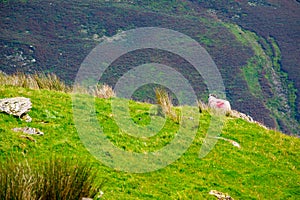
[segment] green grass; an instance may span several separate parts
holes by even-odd
[[[237,141],[241,145],[241,149],[236,148],[226,141],[219,140],[216,145],[206,157],[199,159],[198,155],[209,126],[210,118],[209,113],[205,111],[200,114],[199,125],[196,136],[189,148],[178,160],[163,168],[152,172],[135,174],[113,169],[96,160],[86,149],[82,143],[75,127],[73,116],[71,95],[61,92],[42,90],[34,90],[10,86],[0,86],[0,98],[22,96],[32,99],[33,107],[29,114],[33,118],[33,122],[26,123],[17,118],[0,113],[0,159],[3,164],[10,157],[21,160],[28,160],[35,163],[43,163],[51,157],[62,158],[67,158],[75,160],[87,160],[94,168],[100,180],[106,180],[101,189],[104,193],[103,199],[214,199],[214,197],[208,194],[210,190],[217,190],[227,193],[236,199],[299,199],[300,177],[299,162],[300,142],[299,138],[288,136],[272,130],[267,130],[255,124],[251,124],[239,119],[227,118],[220,136]],[[174,123],[171,119],[167,119],[165,125],[156,135],[146,138],[137,138],[129,135],[117,126],[111,107],[111,99],[96,99],[96,112],[97,118],[102,125],[105,133],[112,143],[119,148],[127,151],[146,152],[158,150],[173,140],[180,124]],[[148,104],[129,101],[130,115],[134,123],[144,126],[150,123],[150,119],[153,114],[152,105]],[[21,133],[14,133],[11,128],[28,126],[38,128],[46,134],[42,136],[32,136],[36,141],[35,143],[20,137]],[[165,116],[155,116],[163,120]]]
[[[255,54],[254,56],[247,61],[247,65],[242,67],[242,71],[245,79],[248,85],[250,91],[254,96],[258,97],[262,97],[262,90],[259,82],[259,78],[258,78],[264,68],[268,68],[272,67],[272,64],[269,57],[266,54],[259,43],[257,42],[259,38],[255,33],[245,30],[243,30],[237,25],[226,23],[224,23],[224,26],[228,28],[234,35],[236,39],[244,45],[247,46],[251,46]]]

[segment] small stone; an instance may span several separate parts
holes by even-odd
[[[233,140],[222,137],[212,137],[215,139],[220,139],[226,141],[230,143],[234,146],[238,148],[241,148],[241,145],[237,142]]]
[[[212,190],[208,193],[211,195],[215,196],[215,197],[219,199],[217,200],[235,200],[227,194],[220,192],[216,190]]]
[[[27,114],[24,115],[20,118],[26,122],[31,122],[32,120],[32,118]]]
[[[13,128],[12,130],[16,132],[22,132],[27,134],[36,135],[42,135],[40,136],[44,135],[44,133],[38,129],[29,127],[25,127],[23,128]]]

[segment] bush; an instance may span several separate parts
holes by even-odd
[[[89,197],[94,198],[102,185],[100,184],[96,184],[96,175],[91,165],[73,160],[61,159],[49,159],[48,161],[44,161],[38,164],[29,164],[27,160],[20,162],[11,159],[3,163],[0,164],[0,200],[33,200],[37,199],[42,200],[48,200],[46,199],[57,200],[82,199],[82,197]]]

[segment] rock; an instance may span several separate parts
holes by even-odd
[[[231,117],[240,118],[241,118],[249,122],[253,123],[254,121],[252,117],[243,113],[239,112],[235,110],[231,110],[230,115]]]
[[[264,125],[261,123],[256,121],[250,116],[243,113],[239,112],[235,110],[231,110],[229,114],[229,116],[236,118],[240,118],[245,120],[251,123],[254,123],[267,130],[269,129]]]
[[[38,129],[29,127],[26,127],[22,128],[13,128],[12,130],[16,132],[22,132],[27,134],[42,135],[40,136],[44,135],[44,133]]]
[[[102,198],[102,197],[104,193],[105,192],[103,192],[100,190],[98,195],[97,198],[98,199]],[[82,197],[82,200],[94,200],[92,198],[84,197]]]
[[[211,190],[209,193],[209,194],[214,196],[218,198],[218,200],[235,200],[227,194],[220,192],[216,190]]]
[[[220,139],[226,141],[230,143],[234,146],[238,148],[241,148],[240,144],[237,142],[233,140],[222,137],[213,137],[216,139]]]
[[[26,122],[31,122],[32,120],[32,118],[27,114],[23,114],[25,115],[22,115],[21,119],[25,121]]]
[[[28,113],[32,107],[32,104],[29,98],[21,97],[16,97],[14,98],[9,98],[1,99],[0,102],[0,112],[4,112],[11,115],[16,116],[22,119],[25,118],[23,119],[27,122],[31,122],[32,118],[28,115],[26,115],[27,111]]]

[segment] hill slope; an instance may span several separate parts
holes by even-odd
[[[208,155],[201,159],[197,156],[209,126],[210,116],[207,112],[201,114],[196,136],[189,148],[178,160],[162,169],[153,172],[137,174],[128,173],[109,168],[98,161],[87,151],[82,143],[74,125],[71,96],[66,93],[43,90],[35,90],[6,86],[0,86],[0,98],[22,96],[30,98],[34,106],[28,114],[34,119],[30,124],[0,112],[0,157],[2,162],[10,155],[37,162],[54,155],[58,157],[65,157],[77,159],[88,159],[93,162],[98,172],[99,177],[107,180],[102,189],[104,193],[103,199],[215,199],[207,193],[211,190],[218,190],[229,194],[236,199],[299,199],[300,175],[299,163],[300,142],[299,138],[291,137],[275,131],[267,130],[255,124],[250,124],[240,119],[227,118],[221,136],[235,141],[242,145],[240,149],[223,140],[219,140],[216,145]],[[98,120],[103,127],[107,136],[114,145],[126,151],[143,152],[158,150],[173,140],[179,125],[169,120],[158,134],[148,138],[136,138],[129,135],[118,127],[111,112],[111,100],[97,99],[95,106]],[[152,105],[130,101],[131,119],[136,123],[142,125],[149,123],[149,110]],[[12,132],[12,128],[27,126],[38,128],[44,132],[45,136],[32,136],[36,141],[35,143],[20,137],[21,133]]]
[[[253,22],[249,19],[259,19],[255,17],[245,18],[245,15],[253,16],[258,8],[263,10],[257,14],[264,19],[264,8],[272,13],[278,10],[283,22],[289,11],[288,7],[273,6],[273,4],[263,3],[250,4],[237,1],[224,2],[206,1],[106,1],[102,0],[76,1],[36,1],[1,1],[0,14],[1,22],[0,47],[0,70],[10,74],[20,70],[30,74],[36,71],[53,72],[68,83],[72,83],[83,60],[88,54],[101,40],[102,36],[113,36],[121,30],[128,30],[140,27],[160,27],[175,30],[190,36],[206,48],[216,63],[223,77],[227,95],[234,108],[250,115],[268,126],[290,134],[299,134],[300,126],[296,119],[298,115],[295,85],[299,85],[294,73],[297,69],[297,54],[290,54],[291,45],[282,45],[289,33],[278,36],[272,33],[276,28],[270,29],[267,34],[263,34],[263,25],[256,26],[257,21]],[[163,51],[143,50],[129,53],[114,62],[104,77],[102,81],[113,86],[124,73],[136,66],[149,62],[161,63],[173,67],[185,76],[192,84],[199,98],[206,98],[207,94],[206,86],[200,76],[194,72],[192,67],[182,59]],[[151,101],[154,95],[143,88],[134,99]],[[236,23],[254,32],[252,32],[239,28],[227,22]],[[297,26],[290,25],[294,27],[293,32],[297,32]],[[290,76],[281,70],[289,71]],[[272,19],[267,18],[267,24]],[[289,59],[292,55],[296,59]],[[283,67],[281,63],[288,63]],[[292,19],[293,24],[298,22]],[[294,83],[288,79],[293,78]],[[284,27],[281,29],[292,30]],[[235,15],[240,16],[237,20]]]

